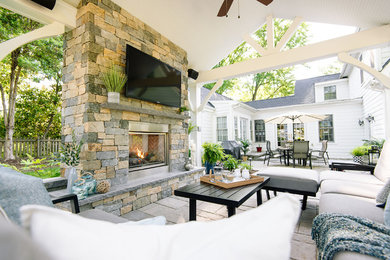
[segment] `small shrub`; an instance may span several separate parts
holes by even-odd
[[[360,146],[355,148],[354,148],[351,153],[354,156],[363,156],[367,154],[368,154],[368,147],[366,146]]]
[[[230,171],[231,171],[237,168],[238,166],[238,161],[231,155],[227,155],[226,157],[227,159],[223,163],[224,168]]]

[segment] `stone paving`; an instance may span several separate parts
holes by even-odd
[[[316,260],[316,247],[314,242],[311,238],[311,228],[313,219],[318,213],[318,198],[308,197],[307,209],[303,211],[294,233],[292,241],[291,259],[303,260],[305,259]],[[135,221],[151,217],[162,215],[166,217],[169,224],[188,222],[189,216],[189,201],[185,198],[175,196],[171,196],[139,209],[122,216],[128,219]],[[222,219],[227,217],[227,210],[225,206],[205,202],[197,201],[197,221],[210,221]],[[241,206],[237,210],[237,214],[256,207],[256,195],[254,195]],[[312,168],[319,171],[327,169],[323,163],[315,162]],[[267,167],[261,162],[255,161],[251,164],[255,167],[253,168],[261,170],[263,167]],[[268,200],[264,191],[262,191],[263,201]],[[269,164],[272,166],[280,166],[276,161]],[[271,191],[271,199],[274,197]],[[297,196],[300,198],[303,196]]]

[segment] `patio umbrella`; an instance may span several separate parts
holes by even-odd
[[[280,124],[293,123],[293,141],[295,138],[294,127],[294,123],[305,123],[312,122],[321,121],[327,118],[327,116],[325,115],[321,115],[302,112],[296,111],[291,111],[286,113],[270,118],[264,120],[265,123],[271,123]]]

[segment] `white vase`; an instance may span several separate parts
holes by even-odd
[[[65,169],[65,178],[67,178],[67,191],[68,193],[72,193],[72,187],[74,183],[75,183],[78,178],[77,172],[75,167],[69,166]]]
[[[120,103],[120,93],[116,92],[108,92],[108,98],[107,102],[109,103],[113,103],[118,104]]]
[[[242,177],[246,179],[250,179],[250,175],[249,170],[245,169],[243,169],[242,172]]]

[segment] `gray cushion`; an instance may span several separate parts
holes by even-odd
[[[46,260],[51,259],[21,228],[5,220],[0,218],[0,259],[11,259],[20,260],[24,259],[35,260]]]
[[[319,214],[325,212],[336,213],[347,214],[360,217],[364,217],[383,224],[384,222],[384,212],[383,208],[376,207],[376,203],[375,199],[341,194],[330,193],[326,193],[321,195],[319,206]]]
[[[387,199],[389,194],[390,194],[390,178],[378,193],[376,197],[376,200],[377,204],[382,205],[386,204]]]
[[[320,183],[325,180],[340,180],[352,182],[357,182],[373,184],[380,185],[384,185],[385,183],[372,174],[363,172],[345,172],[337,171],[325,170],[327,171],[322,171],[320,174]]]
[[[85,217],[90,219],[94,219],[98,220],[107,221],[113,223],[124,223],[128,221],[127,219],[117,216],[113,214],[108,213],[102,210],[96,209],[90,209],[92,210],[87,210],[79,213],[80,216]]]
[[[266,187],[295,190],[296,191],[310,192],[315,193],[317,192],[319,187],[318,180],[319,179],[318,172],[314,170],[304,169],[300,169],[280,167],[268,167],[257,173],[258,175],[270,177],[270,181],[267,183]]]
[[[321,183],[321,194],[330,193],[336,193],[350,195],[365,197],[375,199],[379,191],[382,189],[383,185],[368,184],[357,182],[346,181],[338,180],[326,180]]]
[[[0,205],[4,210],[7,214],[10,219],[14,222],[20,224],[19,208],[24,205],[30,204],[34,204],[48,206],[53,207],[53,205],[49,195],[43,184],[41,179],[23,174],[16,171],[12,169],[0,166]]]
[[[384,211],[384,222],[387,227],[390,227],[390,193],[387,199],[387,201]]]
[[[334,260],[378,260],[378,258],[372,256],[360,254],[355,252],[346,251],[343,251],[336,253],[333,259]]]

